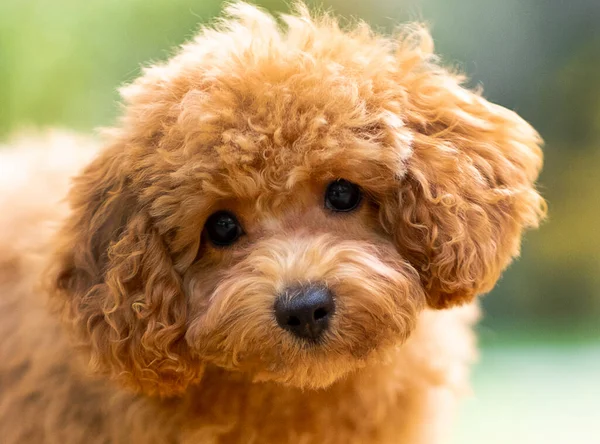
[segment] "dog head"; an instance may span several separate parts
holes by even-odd
[[[122,92],[127,107],[119,127],[109,133],[110,144],[74,181],[69,197],[72,211],[58,235],[50,275],[50,288],[68,320],[90,351],[94,367],[149,393],[174,394],[200,378],[207,364],[294,386],[324,387],[407,339],[422,307],[441,308],[462,304],[491,289],[501,272],[518,252],[523,228],[537,226],[545,205],[533,186],[541,165],[540,139],[534,130],[513,112],[492,104],[461,86],[462,78],[437,65],[428,32],[415,25],[393,39],[374,35],[364,23],[344,32],[331,17],[313,18],[301,6],[295,15],[283,17],[285,30],[272,17],[251,6],[240,4],[229,7],[230,18],[214,28],[206,28],[169,61],[152,67]]]

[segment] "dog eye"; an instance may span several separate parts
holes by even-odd
[[[338,212],[348,212],[357,208],[361,201],[362,194],[360,188],[356,185],[344,179],[339,179],[329,184],[325,194],[325,206],[329,209]]]
[[[205,227],[208,237],[213,244],[219,246],[228,246],[234,243],[243,233],[241,226],[234,214],[226,211],[219,211],[209,216],[205,224]]]

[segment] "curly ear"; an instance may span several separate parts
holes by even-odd
[[[134,189],[141,187],[134,175],[127,176],[123,168],[126,161],[121,147],[114,147],[106,151],[76,178],[69,195],[71,213],[57,236],[56,243],[57,248],[48,275],[48,284],[55,301],[59,302],[66,319],[90,353],[92,366],[97,371],[110,374],[134,389],[164,395],[180,392],[193,380],[200,377],[201,365],[192,365],[183,339],[186,325],[186,304],[180,277],[174,268],[163,239],[153,226],[151,219],[141,206]]]
[[[545,213],[545,202],[533,186],[542,164],[541,139],[532,127],[513,112],[488,102],[479,95],[460,86],[462,79],[436,67],[427,66],[424,71],[417,70],[403,79],[409,93],[405,119],[414,132],[413,153],[407,163],[402,185],[393,207],[398,209],[396,214],[387,216],[393,218],[394,233],[398,249],[419,270],[432,307],[443,308],[470,301],[474,296],[490,290],[512,258],[519,254],[522,229],[536,226]]]

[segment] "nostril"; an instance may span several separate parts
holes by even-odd
[[[313,315],[313,319],[317,321],[324,318],[328,315],[328,311],[326,308],[322,307],[321,307],[314,311]]]
[[[300,319],[298,317],[294,316],[289,316],[287,320],[287,325],[290,326],[299,326],[301,323]]]

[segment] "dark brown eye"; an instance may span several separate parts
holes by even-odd
[[[362,195],[360,188],[355,184],[343,179],[339,179],[329,184],[325,194],[325,206],[329,209],[338,212],[348,212],[357,208],[360,203]]]
[[[226,211],[218,211],[210,216],[205,223],[205,227],[208,237],[213,244],[217,246],[228,246],[234,243],[243,233],[241,226],[234,214]]]

